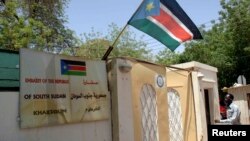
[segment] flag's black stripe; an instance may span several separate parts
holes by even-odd
[[[66,63],[67,64],[73,65],[77,65],[86,66],[85,62],[79,61],[65,60],[60,60]]]
[[[160,2],[164,5],[179,19],[193,34],[194,35],[193,39],[202,39],[202,36],[195,24],[193,22],[188,16],[185,12],[176,1],[177,0],[160,0]]]

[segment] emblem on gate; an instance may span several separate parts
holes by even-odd
[[[163,87],[164,85],[164,79],[162,75],[158,75],[156,79],[156,84],[157,82],[158,87]]]

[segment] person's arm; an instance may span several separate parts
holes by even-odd
[[[231,108],[233,111],[232,116],[230,118],[221,120],[219,121],[222,123],[234,124],[236,120],[238,120],[240,112],[239,114],[239,110],[237,106],[232,106]]]
[[[220,121],[222,120],[215,119],[215,125],[230,125],[230,123],[222,122]]]
[[[223,119],[219,121],[221,122],[219,123],[222,123],[226,125],[231,125],[232,123],[233,122],[229,119]]]

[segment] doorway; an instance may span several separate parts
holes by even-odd
[[[206,114],[207,125],[211,125],[210,111],[209,100],[209,90],[208,89],[204,89],[205,106]]]

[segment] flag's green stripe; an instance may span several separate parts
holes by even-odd
[[[75,75],[82,76],[86,76],[86,72],[74,71],[68,71],[62,74],[67,75]]]
[[[129,23],[129,24],[151,36],[165,45],[170,49],[173,51],[176,48],[180,45],[180,43],[174,39],[166,32],[158,26],[150,21],[151,20],[145,19],[139,19],[141,20],[136,20],[132,22]]]

